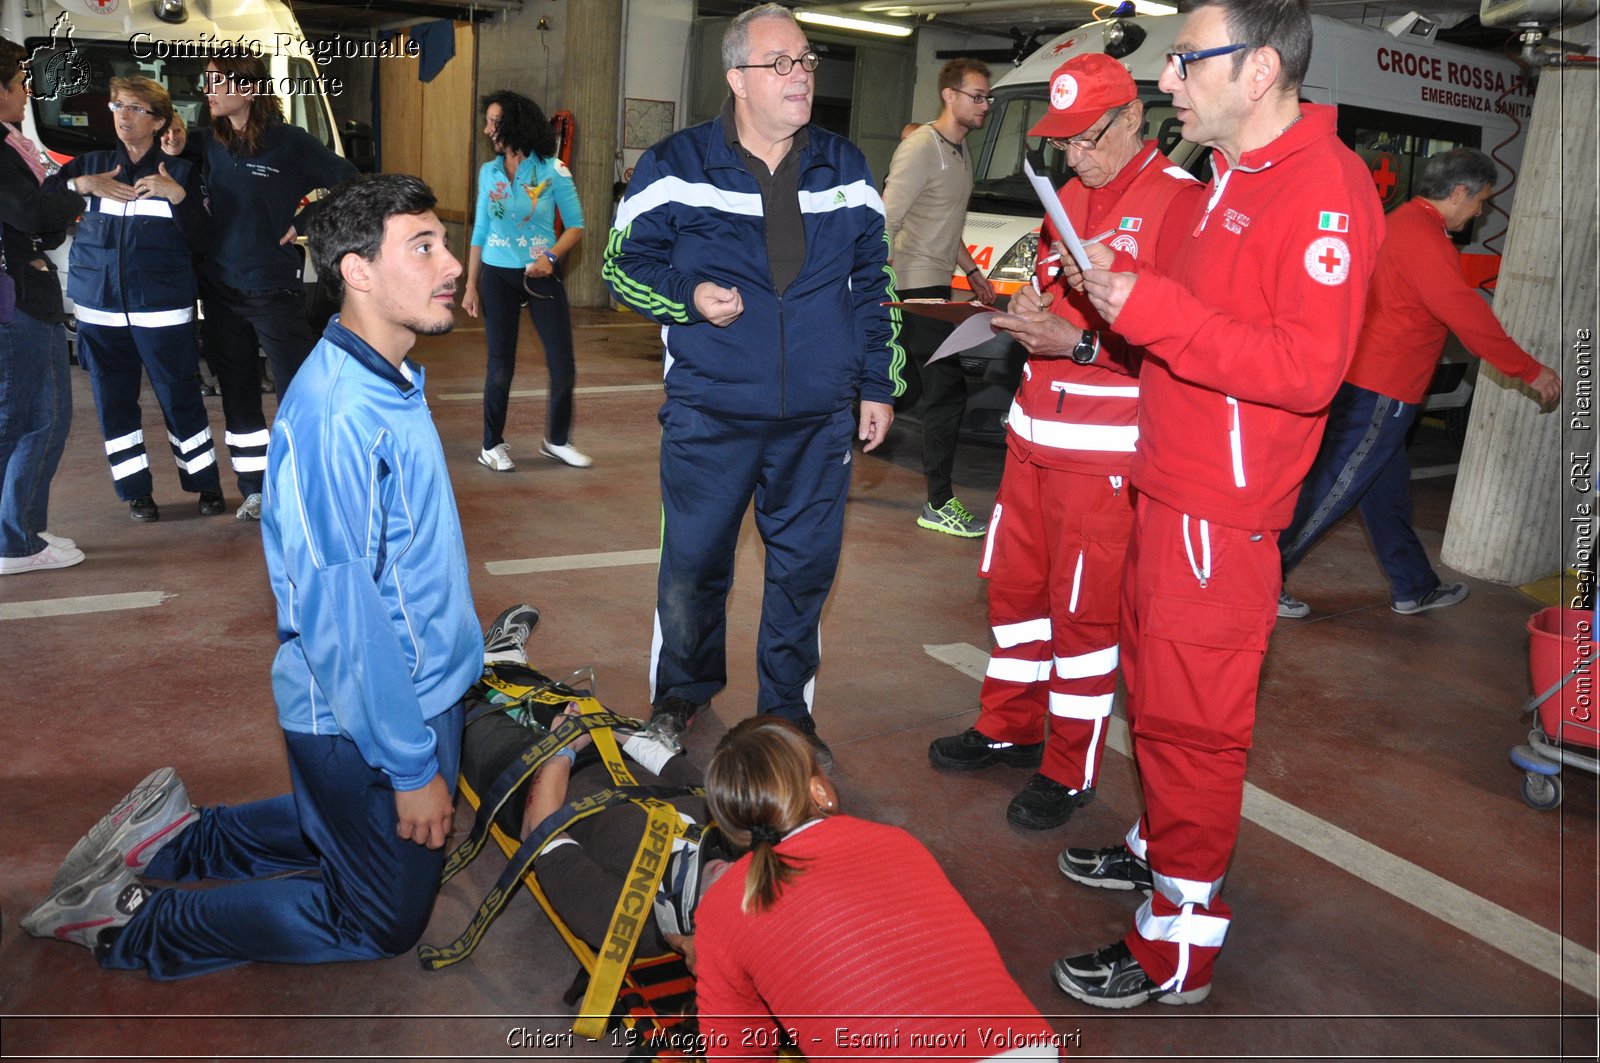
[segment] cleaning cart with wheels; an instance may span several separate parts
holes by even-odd
[[[1561,773],[1564,766],[1600,774],[1600,721],[1596,720],[1595,660],[1597,615],[1594,609],[1582,610],[1557,606],[1542,610],[1529,619],[1530,668],[1535,694],[1524,706],[1524,715],[1536,714],[1535,724],[1528,734],[1528,743],[1511,749],[1510,760],[1525,773],[1521,790],[1522,799],[1538,810],[1554,810],[1563,800]]]

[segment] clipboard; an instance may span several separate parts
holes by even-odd
[[[881,305],[898,307],[904,312],[909,312],[947,322],[955,323],[956,327],[928,359],[929,363],[948,357],[984,343],[997,334],[988,318],[999,311],[978,301],[924,300],[908,300],[897,302],[887,302]]]

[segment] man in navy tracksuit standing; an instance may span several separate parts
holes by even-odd
[[[850,142],[809,124],[816,56],[787,9],[768,3],[735,18],[723,39],[722,58],[732,96],[718,119],[674,134],[641,157],[609,238],[604,275],[619,299],[666,326],[665,402],[660,412],[663,525],[651,674],[655,729],[674,737],[726,683],[726,606],[740,524],[753,497],[766,555],[766,584],[758,642],[759,711],[795,720],[827,759],[811,716],[814,678],[820,660],[819,617],[837,569],[851,468],[852,400],[860,398],[860,437],[871,451],[884,437],[893,418],[892,402],[904,389],[896,323],[882,303],[894,297],[881,202],[863,156]]]

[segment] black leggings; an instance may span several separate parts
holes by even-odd
[[[553,445],[567,445],[572,420],[575,371],[571,318],[565,287],[556,277],[528,278],[525,292],[523,270],[484,265],[480,277],[480,298],[486,335],[487,369],[485,382],[483,447],[486,451],[503,442],[510,388],[514,373],[519,330],[518,309],[525,298],[530,316],[543,346],[549,373],[549,397],[545,438]]]

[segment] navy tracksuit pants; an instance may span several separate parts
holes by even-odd
[[[1390,582],[1392,601],[1418,601],[1441,584],[1413,528],[1409,462],[1405,439],[1420,407],[1344,382],[1333,399],[1319,453],[1303,485],[1291,525],[1280,534],[1279,545],[1286,576],[1324,533],[1351,509],[1358,506],[1380,564]]]
[[[79,359],[89,371],[117,498],[127,501],[153,495],[153,484],[144,438],[140,405],[141,371],[148,376],[164,416],[170,447],[178,467],[181,487],[185,492],[221,491],[212,435],[197,376],[198,348],[193,320],[160,327],[102,325],[80,320],[78,328]]]
[[[659,412],[662,434],[660,463],[663,522],[651,671],[652,701],[675,695],[701,705],[726,686],[726,602],[732,583],[736,545],[745,512],[754,501],[756,526],[765,546],[765,588],[757,643],[758,711],[798,719],[811,712],[814,678],[820,659],[819,622],[838,564],[851,471],[855,419],[849,408],[821,417],[768,420],[725,418],[670,399]]]
[[[155,855],[142,877],[160,880],[236,879],[231,885],[201,890],[155,890],[99,957],[103,967],[145,971],[156,980],[178,979],[255,961],[306,964],[384,958],[410,949],[420,937],[431,914],[448,848],[433,850],[398,836],[394,792],[385,773],[366,765],[353,741],[341,736],[285,732],[293,794],[240,806],[204,808],[198,820]],[[463,710],[460,704],[426,722],[437,738],[436,755],[443,778],[454,793],[459,771]]]

